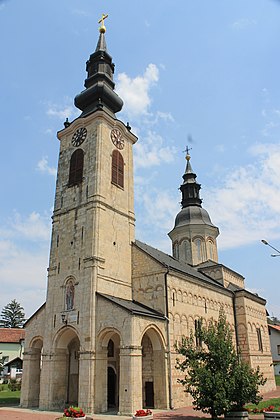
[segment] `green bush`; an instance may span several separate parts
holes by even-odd
[[[16,379],[11,379],[9,384],[8,385],[9,390],[13,392],[13,391],[17,391],[21,390],[21,381],[17,381]]]

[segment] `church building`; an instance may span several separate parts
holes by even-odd
[[[75,106],[81,110],[80,116],[71,122],[66,121],[64,129],[58,132],[60,147],[53,217],[46,302],[30,317],[25,326],[26,330],[21,401],[21,407],[38,407],[43,410],[61,410],[68,404],[78,404],[86,413],[101,413],[113,410],[121,414],[129,415],[142,408],[167,409],[190,405],[191,398],[177,381],[181,374],[175,367],[176,361],[175,342],[212,319],[216,320],[222,307],[232,329],[234,338],[244,357],[253,368],[259,366],[267,380],[262,392],[275,389],[264,299],[246,290],[242,276],[219,262],[216,238],[220,232],[202,206],[200,187],[187,154],[186,169],[182,161],[181,208],[175,218],[174,228],[169,233],[173,251],[171,256],[135,239],[134,189],[133,174],[133,146],[137,140],[130,127],[117,119],[116,115],[122,108],[123,102],[114,90],[114,65],[107,49],[103,14],[96,50],[90,56],[86,64],[87,76],[84,90],[75,97]]]

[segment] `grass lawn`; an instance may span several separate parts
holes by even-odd
[[[276,375],[275,377],[276,385],[279,386],[280,386],[280,375]]]
[[[0,406],[7,405],[18,405],[20,401],[20,391],[10,391],[8,388],[7,384],[3,385],[0,384]]]
[[[250,404],[246,405],[246,408],[252,411],[255,409],[256,409],[259,411],[264,408],[271,406],[273,406],[277,408],[280,408],[280,398],[274,398],[269,400],[263,401],[261,401],[258,405],[252,404]]]

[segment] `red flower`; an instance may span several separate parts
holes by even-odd
[[[147,409],[146,411],[142,409],[141,410],[137,410],[135,414],[136,417],[144,417],[152,414],[151,410]]]

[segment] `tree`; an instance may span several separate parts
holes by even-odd
[[[0,359],[0,376],[2,372],[2,371],[4,367],[4,359],[2,356]],[[2,353],[3,352],[0,352],[0,356]]]
[[[252,401],[259,401],[261,398],[258,393],[258,385],[263,385],[265,381],[259,371],[251,369],[248,364],[241,359],[234,349],[231,330],[226,320],[225,314],[221,311],[219,315],[218,323],[211,321],[207,327],[201,327],[201,323],[197,323],[200,327],[196,329],[195,336],[192,333],[189,338],[183,338],[181,342],[177,343],[176,348],[177,353],[183,357],[177,359],[176,368],[185,373],[184,378],[177,381],[185,387],[185,391],[190,393],[194,399],[193,403],[195,410],[201,410],[205,413],[210,413],[212,418],[217,418],[217,416],[224,414],[234,408],[242,408],[245,403]]]
[[[24,308],[14,299],[2,309],[0,322],[0,326],[6,328],[20,328],[22,327],[25,320]]]

